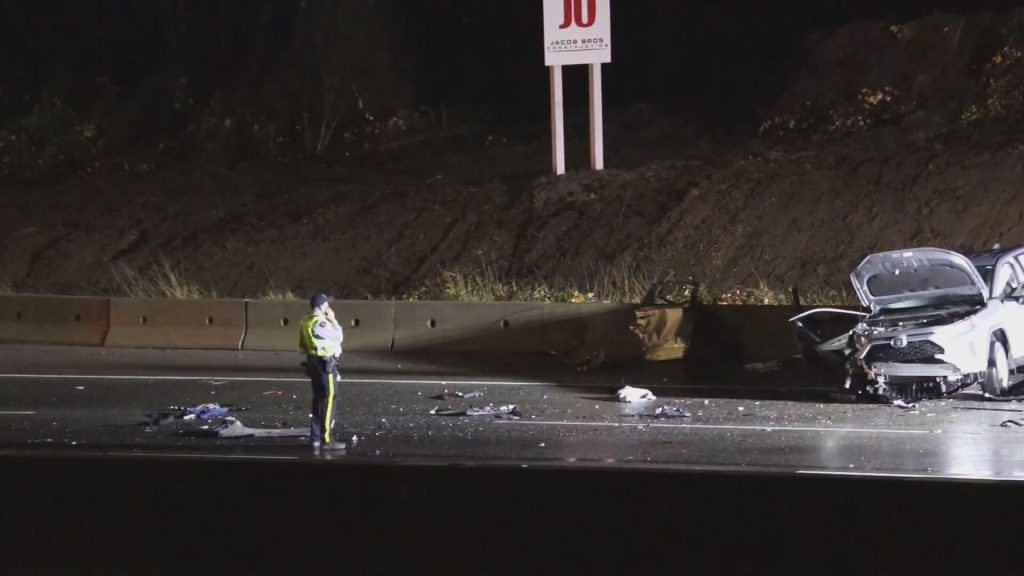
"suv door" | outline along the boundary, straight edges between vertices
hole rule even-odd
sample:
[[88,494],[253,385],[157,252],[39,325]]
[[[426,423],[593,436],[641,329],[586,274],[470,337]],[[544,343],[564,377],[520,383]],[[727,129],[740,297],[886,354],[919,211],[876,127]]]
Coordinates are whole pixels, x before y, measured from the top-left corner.
[[[1017,366],[1024,365],[1024,246],[1012,250],[998,259],[993,271],[992,298],[1000,298],[1003,302],[1001,318],[998,323],[1003,326],[1009,341],[1010,352],[1012,359],[1011,366]],[[1002,286],[997,285],[997,278],[1001,280]]]

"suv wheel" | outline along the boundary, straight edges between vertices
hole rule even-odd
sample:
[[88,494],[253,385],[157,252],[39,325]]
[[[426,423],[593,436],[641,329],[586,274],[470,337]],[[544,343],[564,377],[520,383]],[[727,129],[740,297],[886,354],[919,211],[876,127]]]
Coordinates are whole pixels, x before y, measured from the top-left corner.
[[990,351],[987,371],[982,384],[983,391],[991,396],[1001,396],[1005,394],[1009,387],[1009,361],[1007,353],[1002,343],[998,340],[993,338],[990,343]]

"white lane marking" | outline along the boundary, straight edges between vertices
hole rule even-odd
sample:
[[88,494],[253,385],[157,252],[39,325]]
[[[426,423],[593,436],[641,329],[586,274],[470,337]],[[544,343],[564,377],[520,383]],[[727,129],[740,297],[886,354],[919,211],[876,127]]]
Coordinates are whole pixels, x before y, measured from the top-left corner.
[[34,415],[38,412],[30,411],[0,411],[0,415]]
[[[285,382],[308,383],[308,378],[234,377],[143,375],[89,375],[67,374],[0,374],[0,379],[55,379],[78,380],[140,380],[163,381],[201,381],[234,382]],[[546,382],[439,379],[375,379],[341,378],[343,383],[433,385],[441,384],[454,385],[539,387],[550,386],[588,388],[613,388],[616,384],[588,383],[568,383]],[[837,387],[800,387],[796,386],[780,387],[654,384],[646,386],[655,389],[689,390],[758,391],[835,391]]]
[[496,420],[495,424],[557,426],[624,427],[684,428],[697,429],[714,429],[764,431],[768,432],[781,431],[820,432],[867,433],[900,434],[932,434],[932,431],[920,430],[867,429],[859,428],[833,428],[811,427],[763,426],[717,425],[685,424],[639,423],[595,422],[528,421],[519,420]]
[[839,471],[815,470],[797,470],[796,474],[830,476],[865,477],[890,478],[925,479],[963,480],[1003,481],[1018,482],[1024,482],[1024,478],[1020,477],[1001,477],[969,475],[927,474],[895,473],[872,472]]
[[[135,380],[211,382],[215,380],[219,383],[230,382],[284,382],[309,383],[309,378],[255,377],[224,377],[147,375],[79,375],[57,374],[0,374],[0,379],[54,379],[77,380]],[[421,384],[453,384],[476,385],[529,386],[554,386],[556,383],[507,381],[426,379],[350,379],[343,378],[341,382],[358,383]]]
[[278,456],[236,455],[201,454],[143,453],[111,452],[103,452],[103,456],[130,457],[150,457],[173,458],[199,458],[222,459],[250,459],[273,460],[299,460],[298,456]]
[[55,379],[78,380],[152,380],[175,381],[204,381],[211,382],[215,380],[219,383],[231,381],[280,382],[308,382],[308,379],[290,378],[277,378],[255,377],[250,378],[240,377],[218,377],[214,378],[201,376],[129,375],[90,375],[68,374],[0,374],[0,379]]

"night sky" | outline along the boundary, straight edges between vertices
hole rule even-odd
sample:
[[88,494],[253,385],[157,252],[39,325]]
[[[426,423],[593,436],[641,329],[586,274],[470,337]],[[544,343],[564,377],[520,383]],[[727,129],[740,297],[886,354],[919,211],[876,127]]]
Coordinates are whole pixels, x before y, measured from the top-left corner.
[[[324,3],[318,0],[0,0],[4,18],[0,19],[0,86],[8,101],[2,114],[11,114],[10,94],[57,93],[70,100],[97,98],[93,84],[97,77],[108,77],[113,85],[129,90],[162,73],[187,75],[211,93],[228,85],[253,84],[290,68],[290,63],[275,63],[303,31],[303,10]],[[938,10],[964,13],[1015,6],[1021,2],[994,0],[871,0],[824,2],[816,0],[761,2],[732,0],[614,0],[614,63],[606,69],[606,102],[612,108],[656,101],[713,109],[740,120],[776,95],[791,72],[794,55],[811,33],[860,19],[910,19]],[[413,102],[495,120],[544,119],[547,81],[542,65],[541,1],[457,0],[377,0],[371,3],[388,11],[387,24],[365,36],[365,50],[375,50],[376,37],[393,43],[388,62],[401,72],[402,86]],[[570,101],[583,90],[583,70],[569,71],[567,88]],[[337,3],[359,5],[370,0]]]

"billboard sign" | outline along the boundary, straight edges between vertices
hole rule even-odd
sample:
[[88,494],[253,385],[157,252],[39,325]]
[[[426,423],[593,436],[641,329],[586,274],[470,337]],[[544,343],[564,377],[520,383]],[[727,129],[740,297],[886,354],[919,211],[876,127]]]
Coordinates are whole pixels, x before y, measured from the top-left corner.
[[544,0],[544,23],[545,61],[547,66],[611,63],[611,17],[610,0]]

